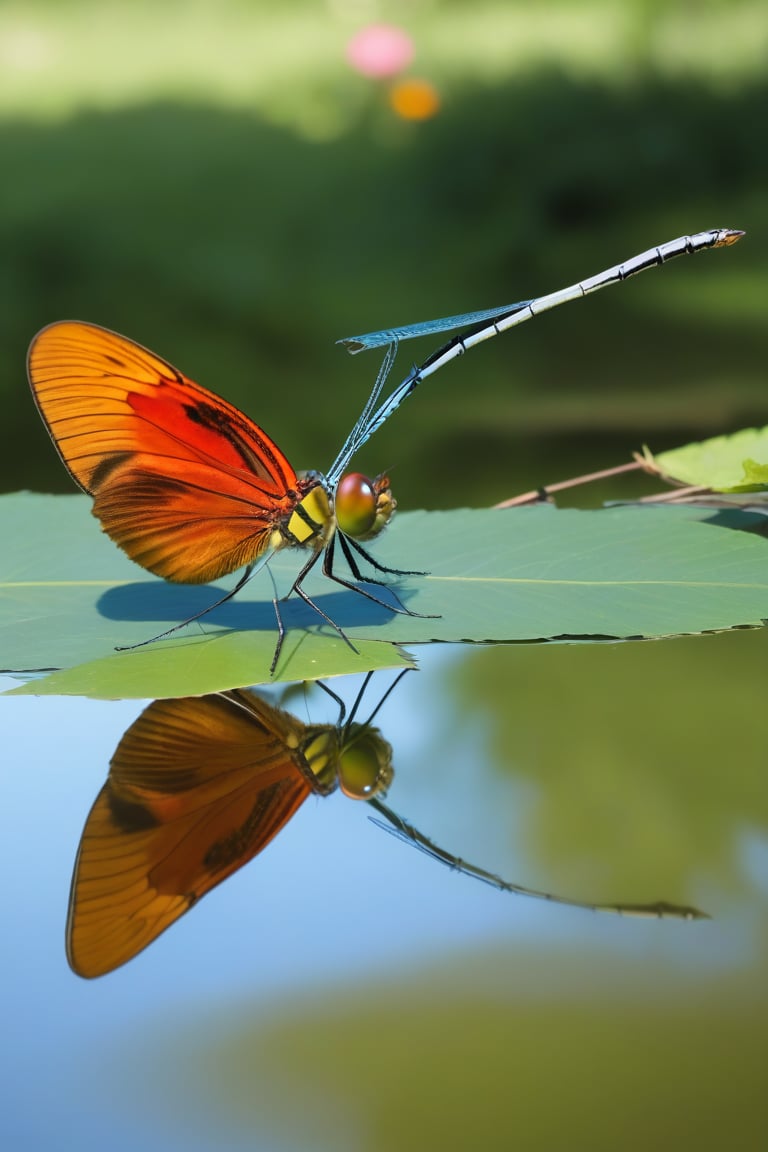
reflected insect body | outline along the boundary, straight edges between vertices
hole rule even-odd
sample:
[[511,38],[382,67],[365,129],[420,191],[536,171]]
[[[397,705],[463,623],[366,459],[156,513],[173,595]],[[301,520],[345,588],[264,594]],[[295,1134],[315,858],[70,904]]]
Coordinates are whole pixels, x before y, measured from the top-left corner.
[[[304,589],[303,582],[322,555],[322,571],[331,580],[394,612],[414,616],[384,578],[425,574],[384,566],[362,545],[382,533],[397,507],[385,473],[373,479],[346,471],[352,458],[423,380],[472,347],[562,303],[582,297],[681,255],[734,244],[744,233],[734,229],[715,229],[665,243],[581,282],[551,294],[505,306],[375,332],[339,341],[352,352],[385,347],[383,362],[365,406],[328,472],[296,473],[280,449],[256,423],[215,394],[200,387],[167,362],[131,340],[93,324],[76,321],[54,322],[36,335],[28,353],[28,373],[35,401],[65,466],[82,489],[93,497],[93,512],[108,535],[139,565],[168,581],[203,584],[244,568],[235,586],[212,605],[151,640],[167,636],[230,599],[272,555],[285,548],[305,548],[309,553],[287,595],[295,592],[354,650],[349,636]],[[407,375],[381,403],[381,397],[401,340],[457,330],[464,330]],[[270,671],[276,670],[285,632],[278,598],[273,598],[278,637]],[[337,543],[349,567],[352,580],[333,570]],[[388,587],[387,600],[360,583]],[[379,575],[362,574],[358,557]]]
[[369,718],[363,725],[354,719],[362,693],[346,721],[342,712],[337,724],[308,725],[250,691],[234,691],[201,697],[160,700],[151,703],[125,733],[111,760],[108,777],[91,810],[83,831],[73,874],[66,934],[68,960],[75,973],[88,978],[103,975],[130,960],[216,886],[260,853],[287,823],[310,795],[328,796],[338,787],[351,799],[364,799],[386,790],[392,778],[391,749]]
[[327,796],[338,787],[350,798],[365,801],[377,812],[373,821],[452,868],[508,892],[588,909],[635,915],[700,918],[696,909],[669,904],[593,904],[515,885],[444,850],[389,808],[381,799],[393,780],[392,749],[372,721],[405,672],[394,680],[364,724],[355,718],[372,673],[368,675],[348,717],[341,699],[319,682],[340,707],[337,724],[306,724],[249,690],[155,702],[149,705],[123,736],[111,760],[108,778],[86,819],[73,872],[66,933],[67,958],[73,971],[86,979],[104,975],[131,960],[215,887],[259,854],[285,826],[310,794]]

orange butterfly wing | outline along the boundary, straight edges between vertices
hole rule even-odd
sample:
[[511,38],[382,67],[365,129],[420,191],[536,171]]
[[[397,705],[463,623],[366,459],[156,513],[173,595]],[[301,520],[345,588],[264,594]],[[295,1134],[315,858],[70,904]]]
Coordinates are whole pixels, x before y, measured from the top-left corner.
[[171,581],[206,583],[253,561],[276,543],[271,534],[289,517],[297,502],[295,472],[283,454],[258,426],[232,405],[183,376],[177,369],[136,343],[98,326],[75,321],[54,323],[36,335],[29,350],[28,371],[34,398],[63,461],[77,483],[94,498],[93,511],[107,534],[141,566]]
[[107,973],[135,956],[209,891],[259,853],[285,825],[314,789],[314,776],[296,747],[304,730],[300,722],[249,693],[235,692],[224,695],[156,701],[149,706],[125,734],[113,757],[108,778],[86,821],[74,870],[67,926],[67,955],[74,972],[89,978]]

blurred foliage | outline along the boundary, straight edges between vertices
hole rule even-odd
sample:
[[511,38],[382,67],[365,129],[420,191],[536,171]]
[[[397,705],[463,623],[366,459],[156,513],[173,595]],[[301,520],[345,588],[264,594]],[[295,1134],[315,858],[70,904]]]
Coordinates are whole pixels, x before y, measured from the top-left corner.
[[[736,976],[683,974],[657,956],[652,977],[645,965],[586,951],[548,957],[518,947],[433,963],[414,976],[381,975],[375,987],[332,989],[312,1006],[285,1000],[268,1014],[242,1006],[235,1022],[183,1021],[174,1043],[161,1038],[162,1067],[155,1049],[146,1048],[161,1070],[180,1064],[198,1107],[202,1096],[211,1109],[205,1122],[219,1134],[247,1134],[265,1147],[286,1141],[294,1148],[416,1151],[514,1148],[575,1151],[759,1148],[764,1134],[765,987],[758,967]],[[300,1107],[285,1108],[299,1086]]]
[[[754,878],[744,853],[744,834],[768,838],[768,798],[764,784],[764,735],[759,693],[764,680],[768,631],[762,629],[641,644],[503,647],[475,653],[456,667],[450,678],[460,725],[481,722],[488,734],[483,752],[487,765],[528,784],[525,812],[514,830],[526,853],[548,868],[552,884],[600,898],[619,890],[627,900],[636,892],[685,893],[717,916],[721,892],[751,892]],[[442,738],[456,739],[451,729]]]
[[[9,73],[0,107],[0,153],[7,176],[0,190],[0,276],[5,304],[0,320],[0,391],[7,409],[0,433],[0,486],[71,490],[28,398],[22,368],[27,340],[45,322],[72,316],[103,323],[148,344],[204,384],[230,397],[267,428],[297,466],[328,467],[376,376],[376,354],[349,359],[332,341],[353,332],[486,306],[552,290],[678,234],[724,225],[748,229],[739,248],[686,261],[503,338],[429,383],[358,458],[372,473],[393,464],[400,499],[408,507],[488,502],[579,469],[612,463],[652,436],[654,450],[764,418],[762,375],[765,281],[760,254],[768,236],[768,158],[754,137],[768,110],[768,84],[748,65],[765,23],[759,7],[713,3],[698,11],[688,44],[685,5],[629,4],[619,20],[608,7],[563,3],[536,17],[531,5],[488,6],[471,21],[461,4],[421,4],[410,15],[425,47],[420,61],[443,87],[444,111],[420,125],[396,123],[374,89],[346,70],[342,48],[350,23],[309,4],[277,16],[272,5],[197,6],[171,52],[161,37],[179,6],[95,6],[83,3],[30,7],[58,50],[49,62],[28,31],[19,51],[42,52],[35,86],[14,88]],[[727,84],[716,60],[725,12],[733,40]],[[697,65],[673,67],[680,44],[697,55]],[[405,350],[395,371],[433,348]],[[581,32],[557,42],[556,30]]]

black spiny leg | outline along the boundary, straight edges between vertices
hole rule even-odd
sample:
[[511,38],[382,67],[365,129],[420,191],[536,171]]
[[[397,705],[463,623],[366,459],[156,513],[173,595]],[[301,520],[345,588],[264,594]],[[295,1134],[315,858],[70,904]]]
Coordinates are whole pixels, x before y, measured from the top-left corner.
[[[420,570],[403,570],[383,565],[379,562],[357,541],[340,533],[342,548],[356,579],[363,579],[358,570],[356,564],[350,554],[350,549],[354,549],[361,556],[376,570],[387,574],[401,576],[428,576],[428,572]],[[367,578],[369,583],[385,583]]]
[[144,646],[169,636],[193,622],[198,620],[234,597],[249,580],[253,572],[255,564],[251,563],[246,568],[234,588],[210,605],[163,632],[155,636],[128,646],[115,646],[115,651],[130,651]]
[[[405,606],[390,585],[385,581],[363,575],[351,550],[352,546],[370,562],[374,568],[380,571],[401,575],[425,575],[425,573],[414,573],[388,568],[379,564],[356,542],[349,539],[339,531],[326,548],[323,563],[323,572],[330,579],[344,587],[356,592],[371,601],[396,613],[418,618],[440,618],[431,615],[414,612]],[[356,584],[336,574],[333,570],[334,547],[336,539],[339,539],[342,550],[355,580],[374,584],[386,588],[396,603],[393,604],[378,597]]]
[[280,600],[285,600],[294,592],[330,626],[334,629],[344,642],[357,654],[358,650],[343,630],[301,587],[303,581],[318,561],[321,552],[316,551],[303,566],[287,594],[280,598],[272,598],[278,627],[278,639],[270,668],[270,676],[274,673],[281,651],[285,634],[285,629],[279,607]]

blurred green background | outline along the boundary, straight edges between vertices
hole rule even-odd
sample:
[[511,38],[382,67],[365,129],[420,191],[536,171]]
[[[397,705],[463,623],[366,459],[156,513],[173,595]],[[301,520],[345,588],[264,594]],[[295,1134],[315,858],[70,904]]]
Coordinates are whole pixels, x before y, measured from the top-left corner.
[[[427,382],[358,457],[363,471],[391,468],[401,508],[486,504],[570,474],[619,463],[646,441],[655,450],[767,420],[763,391],[768,239],[768,10],[762,0],[561,0],[560,4],[500,0],[100,2],[0,3],[0,391],[0,489],[72,490],[25,386],[24,355],[33,332],[56,318],[90,319],[134,337],[246,410],[300,467],[328,467],[366,398],[378,366],[375,352],[350,359],[333,341],[353,333],[517,300],[556,289],[678,235],[726,225],[748,231],[737,247],[682,260],[490,342]],[[144,1146],[167,1146],[147,1099],[188,1148],[206,1145],[194,1124],[231,1125],[247,1147],[338,1148],[762,1148],[765,1131],[766,792],[762,744],[766,639],[761,631],[641,646],[501,649],[470,655],[431,688],[444,709],[430,734],[411,715],[392,739],[405,798],[392,803],[438,837],[430,788],[445,775],[446,843],[489,867],[488,808],[526,860],[520,881],[600,896],[698,901],[717,916],[712,926],[592,926],[596,919],[571,920],[565,941],[548,918],[526,945],[515,934],[520,912],[510,910],[511,940],[473,932],[446,894],[435,899],[459,944],[389,967],[386,947],[318,993],[310,970],[328,937],[352,958],[376,939],[365,910],[404,948],[425,904],[420,892],[409,911],[390,874],[359,860],[367,894],[313,938],[303,918],[353,881],[318,857],[302,912],[295,891],[280,923],[240,906],[220,935],[200,936],[181,962],[190,983],[176,987],[159,945],[113,984],[78,986],[46,936],[33,966],[8,982],[19,1004],[39,1003],[23,982],[36,977],[47,998],[13,1047],[18,1068],[67,1068],[49,1060],[48,1023],[69,1005],[72,1043],[88,1047],[110,1123],[132,1111]],[[416,46],[408,74],[430,80],[441,97],[438,113],[422,123],[398,119],[387,100],[390,82],[362,77],[345,60],[348,38],[376,19],[403,25]],[[223,985],[238,924],[243,966],[255,950],[305,957],[310,974],[248,1011],[248,993]],[[123,996],[135,1015],[92,1048],[93,1013],[119,1011]],[[486,799],[450,793],[463,740],[471,746],[461,763]],[[434,350],[430,341],[402,349],[395,376]],[[110,1046],[132,1075],[102,1073],[100,1053]],[[515,805],[499,805],[491,779],[515,789]],[[33,923],[37,877],[18,902]],[[34,759],[28,761],[29,806],[38,804]],[[455,821],[476,816],[475,843]],[[636,490],[628,480],[590,498]],[[250,983],[257,998],[263,975],[254,961]],[[94,1069],[74,1062],[87,1087]]]
[[[25,391],[23,359],[30,336],[50,320],[73,317],[99,322],[154,348],[195,379],[232,399],[267,429],[297,467],[328,468],[366,397],[378,366],[375,352],[351,358],[333,342],[351,333],[514,301],[562,287],[666,239],[715,226],[744,227],[749,235],[737,248],[678,263],[583,304],[569,306],[485,347],[430,381],[358,459],[364,472],[393,466],[401,507],[483,504],[584,468],[614,463],[648,439],[656,449],[763,420],[762,379],[768,160],[761,133],[768,114],[768,16],[761,2],[528,3],[372,2],[73,3],[33,2],[0,5],[0,155],[0,243],[4,309],[0,312],[1,486],[72,490]],[[347,65],[344,45],[370,17],[403,23],[416,46],[409,73],[430,79],[441,97],[439,113],[423,123],[398,120],[387,103],[388,82],[367,79]],[[435,340],[404,347],[394,375],[433,351]]]

